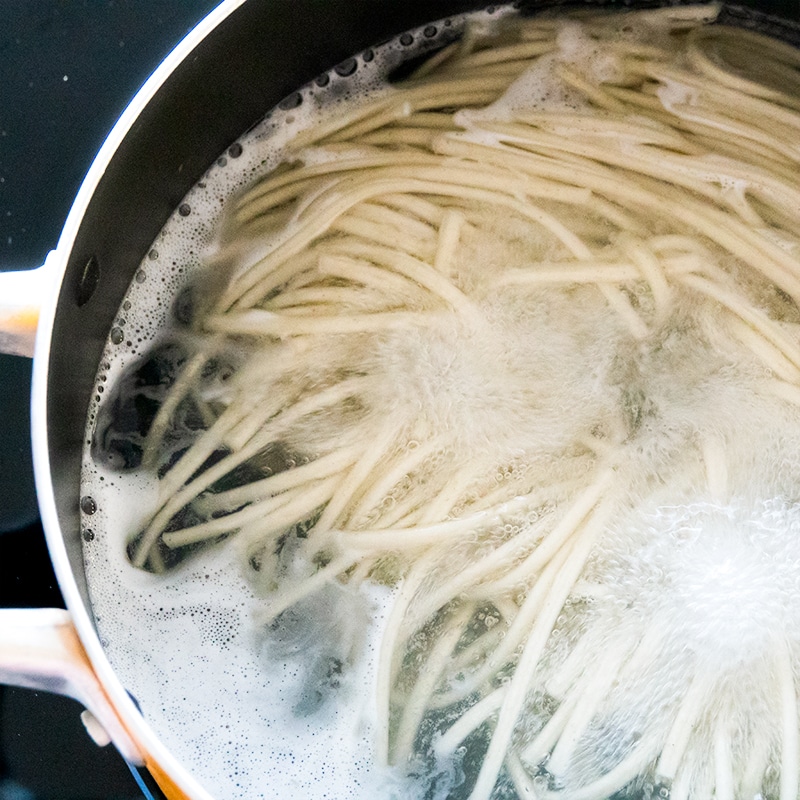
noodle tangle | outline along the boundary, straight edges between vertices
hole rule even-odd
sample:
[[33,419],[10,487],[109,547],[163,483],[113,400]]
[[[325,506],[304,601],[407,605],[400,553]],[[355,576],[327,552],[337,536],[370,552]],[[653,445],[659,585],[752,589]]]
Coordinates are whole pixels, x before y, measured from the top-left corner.
[[[797,672],[800,667],[800,310],[800,55],[787,45],[711,22],[718,8],[700,5],[644,12],[507,19],[489,32],[475,30],[432,57],[409,78],[298,135],[280,169],[257,178],[229,207],[207,272],[228,276],[185,332],[193,353],[183,364],[145,437],[142,464],[160,476],[158,507],[129,546],[133,564],[159,572],[183,549],[221,540],[238,550],[265,598],[260,623],[268,628],[331,587],[350,594],[369,582],[394,592],[377,664],[378,759],[401,768],[463,763],[463,784],[453,797],[602,800],[624,790],[646,797],[797,800],[800,769]],[[189,407],[202,420],[190,443],[176,450],[170,439],[175,417]]]

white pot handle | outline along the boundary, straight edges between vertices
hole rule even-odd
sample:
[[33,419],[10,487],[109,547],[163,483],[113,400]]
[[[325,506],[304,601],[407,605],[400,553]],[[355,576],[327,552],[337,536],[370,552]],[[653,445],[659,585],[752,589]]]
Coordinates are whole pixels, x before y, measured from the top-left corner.
[[40,306],[47,291],[58,255],[56,251],[51,251],[42,266],[27,270],[0,272],[0,353],[32,357]]
[[120,720],[98,679],[79,639],[68,611],[59,609],[1,609],[0,614],[0,683],[51,692],[71,697],[83,704],[87,710],[82,717],[89,733],[99,744],[113,743],[127,761],[136,765],[143,765],[142,754]]
[[[113,742],[124,758],[137,766],[143,763],[142,755],[120,720],[95,673],[80,641],[68,611],[57,609],[0,609],[0,682],[69,696],[83,704],[87,710],[81,717],[88,732],[99,745]],[[32,357],[40,307],[48,290],[58,256],[57,251],[51,251],[42,266],[29,270],[0,272],[0,353]]]

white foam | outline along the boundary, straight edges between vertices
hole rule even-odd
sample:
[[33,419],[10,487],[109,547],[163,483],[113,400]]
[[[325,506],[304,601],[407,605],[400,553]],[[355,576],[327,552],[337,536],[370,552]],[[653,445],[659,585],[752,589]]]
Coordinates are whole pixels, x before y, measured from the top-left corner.
[[[305,717],[294,713],[301,696],[313,647],[294,657],[270,657],[270,640],[252,622],[262,600],[251,590],[231,549],[211,549],[165,576],[155,576],[131,567],[114,527],[123,522],[130,494],[140,497],[141,480],[113,478],[99,493],[100,508],[92,520],[97,535],[86,550],[94,607],[103,645],[122,682],[140,704],[144,715],[173,755],[191,766],[197,778],[214,797],[267,798],[283,800],[289,791],[300,797],[374,798],[386,777],[374,765],[375,659],[391,594],[374,586],[350,597],[351,609],[360,608],[364,620],[370,619],[353,662],[344,669],[339,688],[331,691],[337,699]],[[335,622],[336,607],[326,609]]]

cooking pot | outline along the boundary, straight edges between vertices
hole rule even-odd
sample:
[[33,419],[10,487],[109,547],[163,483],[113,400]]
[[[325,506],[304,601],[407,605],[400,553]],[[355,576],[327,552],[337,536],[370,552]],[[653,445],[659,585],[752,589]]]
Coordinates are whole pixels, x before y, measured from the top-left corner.
[[[478,0],[357,0],[226,0],[196,26],[155,71],[120,117],[94,161],[78,193],[57,245],[38,270],[0,275],[0,350],[34,357],[32,420],[35,474],[40,509],[48,545],[67,610],[0,611],[0,678],[10,683],[69,694],[87,706],[86,724],[99,741],[108,737],[129,762],[146,765],[168,798],[210,798],[193,775],[192,764],[179,762],[161,742],[112,669],[95,629],[83,562],[79,521],[81,454],[86,418],[101,352],[123,296],[139,264],[172,211],[214,160],[282,98],[323,72],[369,46],[428,21],[484,5]],[[749,8],[729,7],[728,18],[800,44],[800,11],[793,1],[753,2]],[[784,25],[768,19],[765,12],[792,20]]]

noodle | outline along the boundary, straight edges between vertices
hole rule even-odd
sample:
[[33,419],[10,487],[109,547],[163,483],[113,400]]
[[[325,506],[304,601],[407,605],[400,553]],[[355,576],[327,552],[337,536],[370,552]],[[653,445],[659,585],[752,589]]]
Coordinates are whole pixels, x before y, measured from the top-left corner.
[[[458,797],[480,800],[503,796],[599,800],[647,786],[698,800],[767,797],[796,800],[798,788],[800,630],[796,621],[800,481],[784,461],[800,444],[800,194],[797,188],[800,56],[788,46],[712,24],[716,7],[698,6],[629,14],[631,33],[616,15],[590,12],[506,22],[490,33],[474,30],[433,56],[407,80],[296,136],[280,169],[260,177],[231,203],[208,269],[229,276],[191,323],[199,343],[165,396],[145,438],[143,468],[159,472],[159,505],[129,546],[134,565],[157,571],[184,548],[224,539],[237,548],[266,597],[260,625],[280,627],[282,614],[332,584],[354,592],[370,581],[394,588],[377,668],[378,762],[388,765],[439,764],[479,752]],[[169,430],[188,402],[200,409],[204,428],[177,455]],[[222,392],[204,390],[203,375],[228,348],[244,353]],[[752,711],[732,688],[738,681],[773,687]]]

